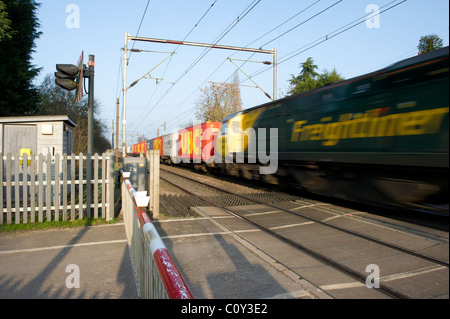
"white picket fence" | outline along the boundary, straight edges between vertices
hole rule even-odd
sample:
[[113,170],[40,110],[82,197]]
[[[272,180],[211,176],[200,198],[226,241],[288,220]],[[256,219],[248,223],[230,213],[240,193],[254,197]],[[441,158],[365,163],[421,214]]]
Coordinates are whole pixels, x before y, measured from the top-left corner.
[[2,208],[0,215],[0,225],[7,224],[33,223],[38,222],[82,219],[86,216],[90,218],[111,220],[114,216],[114,157],[112,152],[94,156],[81,154],[68,156],[56,154],[55,156],[48,155],[14,156],[10,154],[4,155],[0,152],[0,180],[1,184],[0,201]]

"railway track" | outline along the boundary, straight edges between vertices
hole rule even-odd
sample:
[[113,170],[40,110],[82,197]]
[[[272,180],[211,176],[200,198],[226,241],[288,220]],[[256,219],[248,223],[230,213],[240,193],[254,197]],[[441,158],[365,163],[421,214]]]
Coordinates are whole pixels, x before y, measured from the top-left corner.
[[[448,235],[432,234],[398,225],[383,223],[369,219],[364,212],[350,211],[328,204],[306,200],[296,196],[264,190],[239,187],[240,194],[220,186],[216,182],[206,181],[204,177],[191,178],[162,168],[161,179],[197,199],[196,205],[211,206],[218,208],[260,230],[312,257],[324,265],[342,273],[363,285],[369,285],[367,268],[362,266],[374,265],[386,275],[381,277],[376,291],[390,298],[436,298],[448,295]],[[416,292],[421,287],[439,286],[425,295]],[[310,271],[293,270],[302,278],[313,277]],[[333,296],[335,285],[318,285],[320,289],[328,288],[327,293]],[[289,267],[289,261],[276,260]],[[411,282],[414,282],[415,289],[411,289]],[[215,220],[224,225],[223,221]]]

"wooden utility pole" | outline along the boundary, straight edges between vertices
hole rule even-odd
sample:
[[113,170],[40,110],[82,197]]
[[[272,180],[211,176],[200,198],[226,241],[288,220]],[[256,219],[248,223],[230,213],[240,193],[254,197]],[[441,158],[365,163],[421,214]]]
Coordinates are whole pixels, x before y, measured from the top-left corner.
[[119,155],[119,116],[120,100],[121,99],[117,98],[116,107],[116,130],[115,155],[115,162],[117,166],[119,163],[118,159]]

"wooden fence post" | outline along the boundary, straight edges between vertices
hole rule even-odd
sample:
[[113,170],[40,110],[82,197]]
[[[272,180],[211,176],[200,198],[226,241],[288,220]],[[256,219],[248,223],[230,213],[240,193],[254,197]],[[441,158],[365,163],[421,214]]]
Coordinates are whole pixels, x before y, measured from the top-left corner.
[[78,209],[79,215],[79,219],[83,219],[84,217],[84,212],[83,208],[84,202],[83,198],[84,194],[83,190],[84,186],[84,171],[83,156],[84,156],[80,151],[79,158],[79,211]]
[[98,159],[99,161],[98,155],[99,154],[95,153],[94,158],[94,198],[93,196],[94,203],[94,219],[98,219]]
[[3,225],[3,218],[4,220],[3,213],[3,199],[4,201],[3,194],[3,155],[0,151],[0,186],[1,184],[0,191],[0,203],[1,207],[0,216],[0,225]]
[[31,223],[35,223],[36,219],[36,212],[35,207],[36,209],[36,158],[35,154],[31,154],[31,165],[30,178],[31,182],[30,189],[30,195],[31,199],[30,206],[30,221]]
[[52,157],[50,153],[48,153],[46,157],[46,185],[45,189],[46,189],[45,195],[46,207],[46,219],[47,223],[52,221],[51,214],[51,210],[52,202],[51,197],[52,191],[51,193],[52,188],[51,181],[52,180],[51,167]]
[[91,155],[92,154],[88,153],[86,163],[87,163],[86,186],[87,193],[86,196],[86,206],[87,204],[86,213],[89,219],[90,217],[91,219],[91,213],[92,193],[92,187],[91,183],[92,177],[92,164]]
[[70,220],[72,220],[72,221],[76,219],[75,204],[75,181],[76,159],[75,154],[72,153],[70,161],[70,166],[71,186],[71,200],[70,198],[71,204],[71,213],[70,217],[71,216]]
[[153,211],[153,202],[154,200],[152,190],[154,189],[152,188],[153,182],[153,177],[154,177],[152,173],[153,164],[152,163],[152,151],[147,151],[146,155],[147,161],[148,170],[149,170],[147,186],[147,193],[150,197],[150,199],[148,205],[148,211],[151,212]]
[[59,221],[60,219],[59,212],[60,212],[59,208],[60,204],[61,192],[60,194],[61,189],[60,180],[60,154],[56,153],[58,154],[55,154],[55,180],[54,195],[55,215],[55,221]]
[[22,169],[23,193],[21,194],[23,195],[22,200],[23,214],[23,222],[24,224],[28,223],[28,157],[26,153],[23,154]]
[[67,198],[68,194],[67,185],[67,171],[68,167],[67,162],[67,154],[63,154],[62,170],[63,184],[62,192],[63,212],[62,219],[63,221],[67,221]]
[[153,170],[154,176],[154,183],[153,187],[154,205],[153,218],[159,218],[159,195],[160,191],[159,187],[160,171],[160,152],[158,151],[154,151],[153,162],[154,160],[154,166]]
[[6,163],[6,194],[7,220],[7,224],[10,225],[12,221],[11,218],[11,210],[12,212],[11,205],[11,198],[12,200],[11,191],[11,154],[9,153],[7,154]]
[[17,155],[15,155],[14,158],[14,184],[15,208],[15,224],[20,224],[20,186],[19,167],[20,163],[19,159]]
[[106,216],[106,220],[108,221],[114,218],[114,208],[115,200],[114,196],[115,184],[115,165],[114,152],[110,151],[106,153],[102,156],[108,156],[109,158],[107,162],[107,170],[106,175],[109,181],[106,187],[107,191],[107,195],[106,202],[108,203],[108,207]]
[[41,152],[38,157],[38,180],[39,184],[38,193],[38,203],[39,207],[38,216],[38,222],[42,223],[43,221],[43,205],[44,193],[43,188],[44,190],[43,179],[43,155]]

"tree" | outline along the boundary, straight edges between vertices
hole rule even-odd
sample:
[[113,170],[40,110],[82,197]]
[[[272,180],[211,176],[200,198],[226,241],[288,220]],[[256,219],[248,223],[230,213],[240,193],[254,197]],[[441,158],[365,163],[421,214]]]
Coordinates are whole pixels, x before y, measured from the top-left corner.
[[443,47],[443,41],[439,36],[435,34],[430,34],[432,35],[428,35],[421,37],[419,42],[418,49],[420,54],[428,52],[439,49]]
[[[88,141],[88,101],[87,96],[74,105],[75,98],[75,94],[60,88],[54,83],[54,74],[48,74],[39,87],[39,109],[35,115],[68,115],[77,125],[73,132],[73,152],[76,154],[83,153],[87,153]],[[99,108],[99,104],[95,99],[93,108],[94,112],[94,153],[102,153],[106,150],[112,148],[108,138],[104,136],[106,132],[106,125],[96,118]]]
[[196,118],[202,122],[211,121],[215,122],[223,120],[227,116],[242,110],[242,103],[239,85],[239,77],[236,72],[233,77],[232,83],[221,84],[213,83],[208,87],[201,89],[201,95],[196,104]]
[[334,70],[330,72],[329,71],[325,69],[320,75],[318,80],[317,81],[318,87],[322,87],[328,85],[332,83],[338,82],[344,80],[344,79],[341,75],[337,73],[336,69],[332,69]]
[[11,26],[11,21],[8,17],[8,13],[6,11],[6,6],[4,2],[0,0],[0,41],[1,43],[3,39],[11,39],[13,34],[13,32]]
[[316,88],[316,78],[320,75],[316,71],[318,68],[318,66],[314,64],[313,60],[310,56],[304,63],[300,64],[302,70],[298,76],[291,75],[291,80],[289,80],[291,88],[288,94],[291,95],[296,94],[310,90]]
[[0,32],[1,36],[0,45],[0,78],[2,79],[0,85],[0,116],[29,115],[36,112],[38,97],[38,91],[31,81],[38,75],[40,69],[31,63],[35,45],[35,40],[40,37],[41,33],[38,29],[40,25],[36,16],[36,12],[39,6],[34,0],[1,0],[0,5]]
[[300,74],[300,78],[304,80],[310,79],[314,79],[320,75],[315,71],[319,68],[318,67],[316,64],[315,66],[313,60],[310,56],[305,62],[301,64],[302,70]]
[[291,78],[289,81],[290,85],[290,89],[287,95],[292,95],[297,94],[318,88],[325,86],[332,83],[337,82],[344,80],[338,72],[334,68],[332,72],[325,70],[320,74],[316,72],[318,66],[314,64],[314,60],[310,57],[303,63],[299,65],[302,69],[299,75],[295,76],[291,74]]

